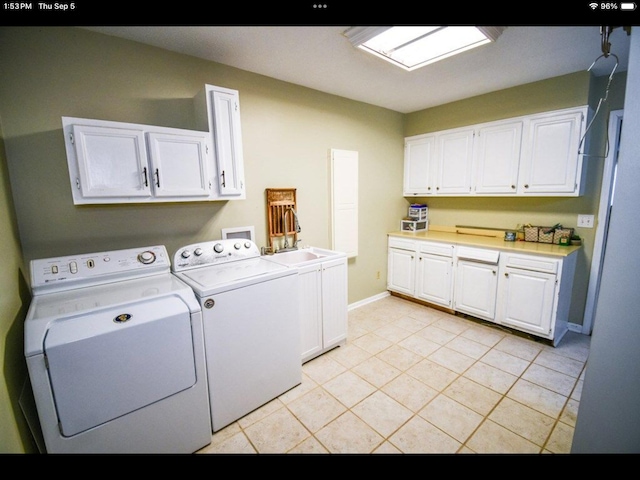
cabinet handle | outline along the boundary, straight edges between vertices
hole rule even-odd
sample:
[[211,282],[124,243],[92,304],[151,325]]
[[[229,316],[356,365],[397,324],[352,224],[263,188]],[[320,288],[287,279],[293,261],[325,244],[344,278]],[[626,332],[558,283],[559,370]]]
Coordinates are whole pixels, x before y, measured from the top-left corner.
[[492,270],[492,272],[495,276],[496,275],[496,271],[494,270]]
[[507,273],[504,274],[505,277],[509,277],[509,274]]
[[148,187],[148,183],[147,168],[145,167],[143,168],[144,182],[144,186],[147,187]]
[[159,188],[160,188],[159,171],[157,168],[155,171],[156,182],[156,186]]
[[530,185],[526,184],[525,183],[524,188],[529,188],[529,186]]
[[511,188],[514,189],[516,188],[515,185],[511,185]]
[[222,181],[222,186],[225,187],[226,187],[225,176],[225,171],[223,170],[221,175]]

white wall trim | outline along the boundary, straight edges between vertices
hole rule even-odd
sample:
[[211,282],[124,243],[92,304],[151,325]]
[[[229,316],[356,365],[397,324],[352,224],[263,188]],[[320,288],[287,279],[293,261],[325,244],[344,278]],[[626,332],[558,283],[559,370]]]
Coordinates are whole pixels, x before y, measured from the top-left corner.
[[382,299],[391,295],[388,291],[384,292],[379,294],[371,297],[369,297],[349,305],[348,308],[349,311],[360,307],[365,305]]

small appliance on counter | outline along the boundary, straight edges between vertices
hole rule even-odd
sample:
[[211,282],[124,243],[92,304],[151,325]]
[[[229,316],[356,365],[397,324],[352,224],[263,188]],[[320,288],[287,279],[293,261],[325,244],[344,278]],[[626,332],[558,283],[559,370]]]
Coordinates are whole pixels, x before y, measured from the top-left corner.
[[428,230],[428,208],[426,204],[410,204],[408,211],[408,216],[401,220],[401,231],[411,231],[415,232]]

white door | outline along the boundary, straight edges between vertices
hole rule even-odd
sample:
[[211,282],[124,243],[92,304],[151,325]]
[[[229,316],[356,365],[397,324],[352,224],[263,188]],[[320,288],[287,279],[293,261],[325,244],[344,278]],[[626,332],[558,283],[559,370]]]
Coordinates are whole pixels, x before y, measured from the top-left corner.
[[504,281],[501,288],[501,310],[499,322],[517,329],[547,337],[551,334],[556,279],[556,275],[542,272],[530,271],[504,267]]
[[416,196],[434,193],[432,188],[433,178],[432,167],[434,163],[435,136],[422,136],[414,138],[409,138],[405,140],[404,165],[404,181],[403,192],[405,196]]
[[456,270],[455,303],[454,309],[458,311],[491,321],[495,320],[497,285],[497,274],[498,266],[470,261],[464,260],[458,260]]
[[301,331],[301,356],[303,362],[317,355],[323,349],[322,300],[321,265],[311,265],[299,269],[298,276],[299,311]]
[[151,176],[155,196],[162,197],[176,196],[199,197],[207,198],[210,193],[207,166],[207,158],[206,131],[200,134],[196,132],[188,135],[151,132],[147,134],[152,171]]
[[243,153],[242,149],[239,99],[237,94],[214,90],[211,92],[214,114],[214,131],[216,160],[218,168],[218,183],[221,196],[231,196],[242,195],[244,188]]
[[423,300],[451,308],[452,276],[452,258],[423,253],[419,253],[418,256],[416,289],[415,296]]
[[516,194],[521,147],[522,122],[514,122],[481,128],[478,132],[477,147],[475,152],[477,169],[475,190],[477,194]]
[[529,120],[526,137],[523,143],[523,154],[521,164],[521,178],[519,182],[519,193],[527,194],[546,193],[573,193],[577,191],[578,170],[581,165],[582,159],[579,153],[579,147],[584,115],[582,111],[571,113],[562,113],[542,116]]
[[151,193],[150,182],[150,173],[147,164],[147,152],[143,130],[128,128],[116,128],[99,126],[73,125],[71,141],[75,144],[75,149],[79,173],[78,185],[84,198],[107,197],[149,197]]
[[437,140],[437,145],[436,156],[438,160],[437,166],[436,194],[471,194],[473,141],[474,135],[474,129],[464,129],[438,135]]
[[347,334],[347,316],[348,302],[347,295],[348,291],[347,278],[347,262],[345,257],[337,260],[328,261],[321,264],[322,270],[322,308],[323,330],[323,347],[326,348],[346,340]]
[[393,291],[410,295],[414,295],[415,261],[414,263],[415,253],[413,252],[399,249],[389,248],[388,253],[388,271],[387,288]]

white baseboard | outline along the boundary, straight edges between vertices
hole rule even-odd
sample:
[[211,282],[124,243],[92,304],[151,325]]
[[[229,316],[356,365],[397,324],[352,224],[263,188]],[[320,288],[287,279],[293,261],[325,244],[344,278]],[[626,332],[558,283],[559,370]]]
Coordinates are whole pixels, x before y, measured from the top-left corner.
[[367,304],[377,301],[390,295],[389,291],[385,291],[377,295],[370,297],[364,299],[354,303],[348,305],[348,309],[349,311]]
[[568,323],[567,328],[568,326],[568,330],[573,332],[580,333],[584,333],[583,331],[583,327],[584,326],[573,323]]

